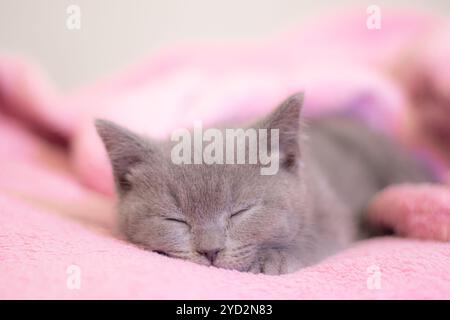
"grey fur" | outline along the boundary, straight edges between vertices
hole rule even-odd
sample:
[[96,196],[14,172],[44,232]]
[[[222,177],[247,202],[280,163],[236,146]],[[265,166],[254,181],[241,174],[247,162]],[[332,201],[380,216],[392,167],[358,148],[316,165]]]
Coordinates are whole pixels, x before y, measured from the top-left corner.
[[381,136],[350,120],[339,118],[327,118],[311,121],[306,127],[299,124],[303,95],[296,95],[289,98],[271,114],[249,127],[280,129],[280,143],[281,165],[277,175],[265,176],[260,174],[259,165],[174,165],[169,157],[173,143],[168,141],[151,141],[105,120],[96,120],[96,126],[111,159],[119,199],[118,210],[121,229],[130,241],[152,251],[206,265],[257,273],[276,274],[291,272],[315,262],[347,246],[361,236],[360,219],[364,207],[375,192],[392,183],[427,180],[426,175],[403,153]]

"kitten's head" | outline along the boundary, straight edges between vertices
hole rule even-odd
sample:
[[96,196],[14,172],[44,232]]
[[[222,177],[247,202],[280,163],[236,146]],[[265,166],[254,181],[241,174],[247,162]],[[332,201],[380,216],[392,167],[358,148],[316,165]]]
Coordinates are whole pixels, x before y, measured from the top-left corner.
[[119,201],[118,207],[121,228],[129,240],[149,250],[202,264],[243,271],[247,271],[258,262],[260,250],[286,247],[291,243],[301,228],[304,186],[301,171],[298,167],[300,154],[299,137],[300,123],[299,118],[302,101],[301,94],[290,98],[268,116],[255,124],[250,128],[279,129],[279,143],[280,167],[276,175],[261,175],[260,164],[174,164],[171,160],[172,142],[156,142],[139,136],[110,122],[98,119],[96,127],[104,143],[112,164]]

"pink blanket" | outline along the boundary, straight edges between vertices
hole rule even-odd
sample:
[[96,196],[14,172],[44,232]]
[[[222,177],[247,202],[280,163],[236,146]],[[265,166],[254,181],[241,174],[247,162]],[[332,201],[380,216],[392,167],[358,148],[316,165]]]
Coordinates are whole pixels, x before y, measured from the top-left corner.
[[199,118],[207,125],[221,120],[253,118],[266,112],[291,92],[303,90],[307,93],[305,110],[310,116],[331,111],[347,112],[382,130],[409,147],[433,168],[443,182],[449,182],[450,154],[450,63],[450,26],[439,17],[407,11],[383,13],[382,29],[367,30],[365,9],[321,17],[289,32],[260,42],[222,46],[201,44],[166,49],[130,69],[69,93],[62,94],[47,81],[40,70],[18,57],[0,56],[0,298],[144,298],[265,299],[348,298],[381,299],[450,298],[450,191],[447,185],[410,185],[394,186],[376,195],[370,208],[370,216],[376,222],[387,225],[406,238],[386,237],[362,241],[314,266],[283,276],[254,275],[205,267],[143,251],[122,240],[115,227],[113,188],[110,169],[105,153],[94,131],[92,119],[98,117],[107,118],[144,133],[163,138],[176,127],[190,127]]

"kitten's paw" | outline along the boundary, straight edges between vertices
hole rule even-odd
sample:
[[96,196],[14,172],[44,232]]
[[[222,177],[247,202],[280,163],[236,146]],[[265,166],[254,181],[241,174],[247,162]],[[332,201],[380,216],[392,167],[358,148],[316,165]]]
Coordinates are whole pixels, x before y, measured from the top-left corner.
[[260,261],[258,259],[256,262],[251,265],[248,271],[248,272],[256,274],[258,274],[262,273],[262,265]]
[[288,272],[287,255],[283,250],[277,249],[266,249],[261,257],[260,262],[260,267],[261,271],[260,272],[265,274],[272,275],[278,275],[283,274]]

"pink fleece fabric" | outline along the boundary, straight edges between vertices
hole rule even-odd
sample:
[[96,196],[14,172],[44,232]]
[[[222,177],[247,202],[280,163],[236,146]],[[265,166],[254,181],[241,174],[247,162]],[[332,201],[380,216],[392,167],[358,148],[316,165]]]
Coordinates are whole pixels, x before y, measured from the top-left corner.
[[[264,114],[291,92],[303,90],[306,94],[305,115],[312,116],[337,111],[358,117],[409,147],[430,163],[443,182],[448,181],[450,134],[445,124],[450,125],[450,62],[444,58],[450,55],[448,22],[436,16],[408,11],[383,12],[382,29],[376,31],[365,28],[365,8],[323,16],[276,37],[252,43],[223,45],[201,44],[168,48],[127,70],[64,94],[58,91],[34,65],[20,58],[0,54],[0,298],[69,298],[216,299],[228,298],[243,299],[351,299],[450,298],[450,191],[448,185],[399,185],[383,190],[373,200],[368,212],[374,222],[390,227],[406,238],[386,237],[362,241],[314,266],[283,276],[254,275],[205,267],[144,251],[122,240],[116,228],[111,170],[104,150],[93,128],[93,117],[103,117],[155,137],[166,137],[175,127],[191,127],[196,120],[202,120],[205,126],[221,120],[246,120]],[[80,268],[81,288],[72,289],[67,285],[73,265]]]

